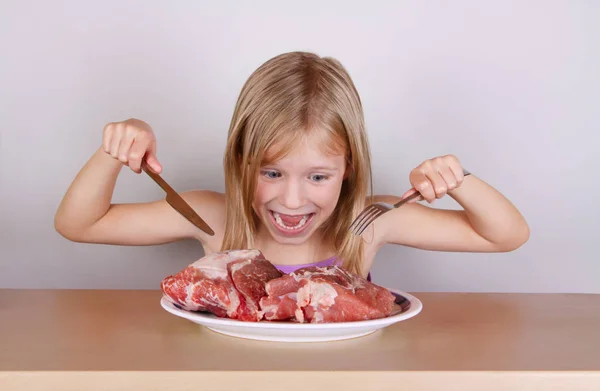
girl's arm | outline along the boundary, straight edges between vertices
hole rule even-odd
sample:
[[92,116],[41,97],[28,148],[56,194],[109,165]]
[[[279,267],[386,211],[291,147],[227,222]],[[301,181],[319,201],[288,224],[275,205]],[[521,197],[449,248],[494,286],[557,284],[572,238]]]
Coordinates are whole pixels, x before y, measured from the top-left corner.
[[462,206],[464,210],[451,210],[435,209],[412,202],[384,214],[374,222],[372,227],[375,240],[380,244],[389,243],[399,244],[427,250],[464,252],[503,252],[515,250],[524,244],[529,238],[529,227],[524,218],[514,205],[498,191],[474,175],[463,176],[461,165],[455,157],[450,155],[426,161],[411,172],[410,179],[414,188],[401,197],[387,196],[377,196],[376,201],[394,203],[411,194],[418,189],[424,199],[431,202],[448,194]]
[[[155,138],[151,128],[142,121],[129,120],[124,122],[107,125],[104,131],[102,147],[98,149],[80,171],[68,189],[56,213],[54,221],[55,229],[67,239],[78,242],[129,245],[150,245],[170,242],[187,238],[195,238],[203,242],[208,239],[207,235],[193,225],[177,212],[164,200],[143,203],[127,204],[115,204],[111,203],[116,180],[124,164],[128,165],[134,172],[139,173],[142,159],[146,160],[151,169],[159,173],[162,169],[155,155]],[[213,192],[191,191],[180,195],[214,228],[220,220],[219,213],[223,210],[221,197]]]

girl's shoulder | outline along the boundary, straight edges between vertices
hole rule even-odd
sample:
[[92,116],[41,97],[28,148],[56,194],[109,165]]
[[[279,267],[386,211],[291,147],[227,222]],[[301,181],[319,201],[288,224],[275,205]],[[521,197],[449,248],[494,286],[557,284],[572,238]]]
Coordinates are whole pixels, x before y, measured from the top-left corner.
[[210,249],[210,251],[216,251],[220,248],[223,238],[223,233],[225,229],[225,217],[226,209],[225,194],[220,192],[209,190],[191,190],[180,193],[180,195],[190,206],[215,232],[214,236],[207,235],[202,232],[198,232],[198,239],[202,242],[205,249]]
[[194,189],[196,190],[191,190],[180,193],[180,194],[188,203],[193,204],[201,208],[205,208],[208,206],[219,207],[225,208],[225,194],[220,192],[210,190],[198,189]]
[[225,195],[219,192],[208,190],[189,190],[178,194],[204,219],[205,215],[208,219],[212,215],[220,215],[225,209]]

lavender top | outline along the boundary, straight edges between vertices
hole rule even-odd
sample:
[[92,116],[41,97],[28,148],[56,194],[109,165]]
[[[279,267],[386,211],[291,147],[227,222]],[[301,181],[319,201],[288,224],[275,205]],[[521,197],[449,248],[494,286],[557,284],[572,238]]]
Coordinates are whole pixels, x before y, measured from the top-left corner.
[[288,274],[293,272],[301,268],[306,267],[316,266],[320,267],[333,266],[337,264],[339,267],[339,262],[337,261],[337,257],[332,257],[319,262],[313,263],[294,265],[273,265],[283,273]]
[[[336,265],[340,267],[341,263],[336,256],[329,258],[319,262],[313,263],[294,265],[274,265],[277,269],[281,271],[282,273],[287,274],[291,273],[301,268],[306,267],[316,266],[321,267],[332,266]],[[371,277],[370,272],[367,277],[367,281],[371,281]]]

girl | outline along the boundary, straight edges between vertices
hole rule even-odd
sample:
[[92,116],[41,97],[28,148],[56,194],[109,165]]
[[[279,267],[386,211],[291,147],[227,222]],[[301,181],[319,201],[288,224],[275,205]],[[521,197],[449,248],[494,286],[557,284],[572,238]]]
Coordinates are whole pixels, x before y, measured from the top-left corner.
[[225,194],[204,190],[186,192],[181,195],[215,231],[215,236],[208,236],[182,217],[163,200],[133,204],[112,204],[111,199],[118,174],[124,165],[139,174],[142,161],[159,174],[163,169],[156,156],[156,139],[153,129],[145,122],[134,119],[105,125],[102,145],[81,170],[69,188],[55,216],[55,226],[58,232],[71,241],[124,245],[154,245],[190,238],[200,240],[206,254],[229,249],[256,248],[285,273],[307,265],[329,265],[337,262],[350,271],[367,276],[378,249],[389,243],[437,251],[501,252],[515,250],[529,239],[529,227],[520,212],[498,191],[473,175],[465,176],[459,160],[451,154],[426,160],[411,171],[409,177],[412,188],[402,198],[418,191],[428,203],[449,194],[464,210],[440,210],[416,203],[409,203],[378,218],[360,238],[349,233],[351,221],[372,201],[397,202],[401,197],[380,195],[370,196],[371,182],[370,156],[361,102],[350,76],[338,61],[308,53],[294,52],[277,56],[259,67],[243,86],[230,125],[224,161]]

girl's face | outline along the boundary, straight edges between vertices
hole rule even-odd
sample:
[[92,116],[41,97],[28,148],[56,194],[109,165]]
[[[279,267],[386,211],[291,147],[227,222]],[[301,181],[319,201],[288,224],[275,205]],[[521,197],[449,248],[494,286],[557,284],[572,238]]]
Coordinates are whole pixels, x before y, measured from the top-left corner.
[[327,152],[321,143],[322,139],[309,136],[288,154],[281,159],[269,165],[261,166],[253,206],[255,212],[259,217],[262,224],[276,241],[282,244],[300,244],[309,238],[327,219],[333,212],[337,204],[346,168],[346,160],[343,154],[333,155]]

